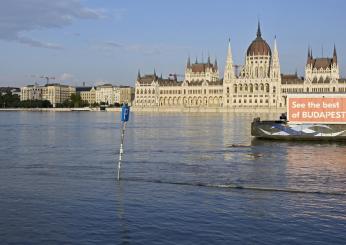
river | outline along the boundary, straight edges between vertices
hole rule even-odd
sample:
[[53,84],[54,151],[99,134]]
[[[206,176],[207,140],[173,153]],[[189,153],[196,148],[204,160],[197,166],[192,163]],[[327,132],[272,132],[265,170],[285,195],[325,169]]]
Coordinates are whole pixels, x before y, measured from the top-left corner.
[[[184,114],[172,113],[132,113],[125,134],[125,153],[121,171],[121,182],[116,181],[116,169],[120,138],[119,114],[103,112],[0,112],[0,244],[237,244],[344,244],[346,239],[346,144],[339,143],[275,142],[252,139],[250,135],[250,124],[253,118],[251,114],[203,113]],[[269,118],[273,115],[262,115],[262,118]]]

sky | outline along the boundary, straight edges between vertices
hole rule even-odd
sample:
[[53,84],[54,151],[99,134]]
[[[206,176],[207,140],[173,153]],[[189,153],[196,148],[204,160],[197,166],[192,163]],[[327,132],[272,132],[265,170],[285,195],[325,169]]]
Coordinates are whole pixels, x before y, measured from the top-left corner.
[[346,46],[345,17],[346,1],[340,0],[260,0],[243,0],[239,1],[221,0],[176,0],[172,1],[156,0],[130,0],[126,1],[94,0],[0,0],[0,86],[21,86],[35,83],[44,84],[43,76],[56,77],[53,81],[78,86],[85,82],[86,85],[96,85],[108,82],[117,85],[135,85],[138,69],[142,74],[156,73],[165,77],[170,73],[183,74],[188,56],[193,60],[206,61],[208,56],[213,60],[217,57],[221,77],[224,68],[229,37],[231,41],[234,64],[243,65],[246,50],[256,36],[257,22],[261,23],[262,37],[272,46],[276,35],[282,73],[292,73],[296,71],[303,76],[308,46],[312,48],[314,56],[332,56],[333,46],[336,45],[341,76],[346,76]]

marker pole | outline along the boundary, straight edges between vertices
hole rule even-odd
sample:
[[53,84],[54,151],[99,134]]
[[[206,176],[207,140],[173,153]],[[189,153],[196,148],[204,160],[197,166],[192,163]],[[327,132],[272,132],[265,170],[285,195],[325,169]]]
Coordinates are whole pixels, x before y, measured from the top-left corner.
[[121,141],[119,153],[118,169],[118,173],[117,178],[119,182],[120,179],[120,173],[122,157],[124,152],[123,150],[124,138],[126,126],[126,121],[124,122],[122,122],[122,128]]

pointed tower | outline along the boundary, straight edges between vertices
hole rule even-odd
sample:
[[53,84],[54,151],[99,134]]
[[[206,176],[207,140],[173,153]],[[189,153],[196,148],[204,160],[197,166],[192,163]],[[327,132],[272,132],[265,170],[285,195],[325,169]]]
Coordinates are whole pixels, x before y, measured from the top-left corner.
[[218,69],[217,59],[215,57],[214,66],[215,70],[219,70]]
[[186,67],[189,68],[191,67],[190,56],[188,56],[187,65]]
[[261,38],[261,32],[260,25],[260,21],[258,21],[258,25],[257,34],[257,38]]
[[138,69],[137,80],[140,80],[141,76],[140,73],[140,69]]
[[210,66],[211,62],[210,59],[210,55],[208,53],[208,58],[207,62]]
[[332,60],[333,64],[337,64],[337,54],[335,44],[334,45],[333,56]]
[[312,50],[309,46],[308,48],[308,52],[307,61],[307,65],[311,65],[313,63]]
[[275,35],[274,42],[274,46],[272,58],[271,63],[270,76],[273,78],[280,78],[280,73],[281,75],[280,69],[279,56],[277,46],[276,36]]
[[233,61],[231,48],[230,39],[229,40],[228,45],[227,56],[225,68],[224,75],[224,81],[226,82],[230,82],[233,78],[234,80],[235,76],[233,66]]

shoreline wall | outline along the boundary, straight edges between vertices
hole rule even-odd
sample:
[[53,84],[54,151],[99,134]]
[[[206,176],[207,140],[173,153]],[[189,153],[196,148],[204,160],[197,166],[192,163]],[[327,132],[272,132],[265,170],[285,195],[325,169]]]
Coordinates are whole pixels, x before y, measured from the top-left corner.
[[[144,108],[140,107],[131,107],[131,112],[166,113],[254,113],[252,114],[261,113],[282,113],[286,112],[286,108],[227,108],[212,108],[180,107],[181,108],[173,107],[172,108],[166,107],[148,107]],[[0,108],[0,112],[5,111],[9,112],[10,111],[14,111],[37,112],[103,112],[98,108]],[[122,108],[106,108],[105,112],[120,112]]]

